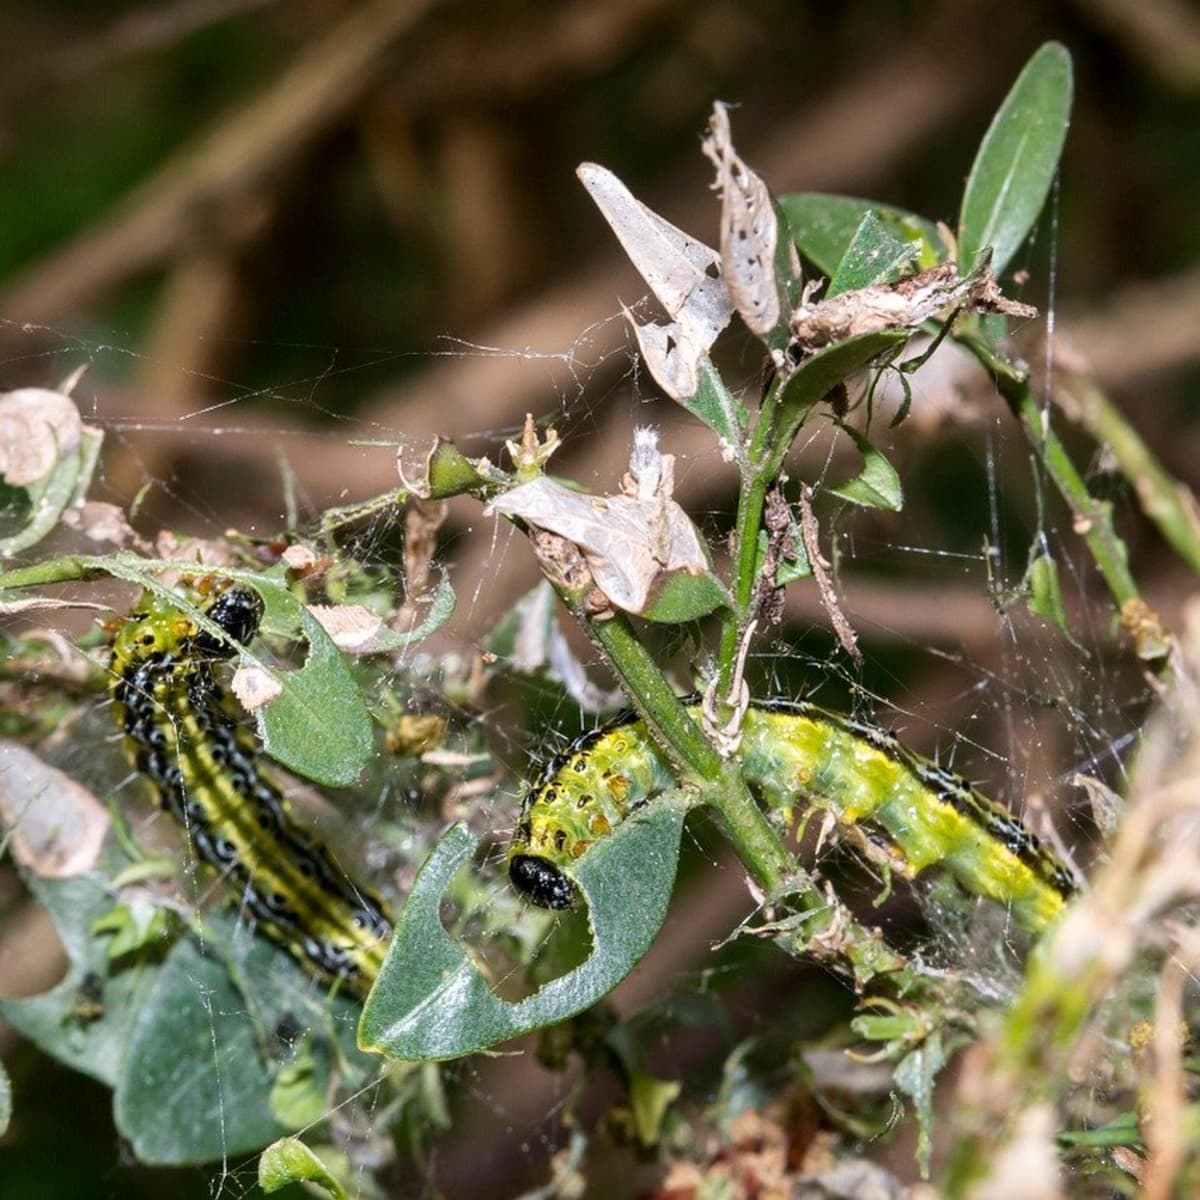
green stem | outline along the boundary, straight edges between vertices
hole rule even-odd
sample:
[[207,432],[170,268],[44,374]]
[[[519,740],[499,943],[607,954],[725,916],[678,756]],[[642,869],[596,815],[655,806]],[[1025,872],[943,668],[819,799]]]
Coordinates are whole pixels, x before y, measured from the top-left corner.
[[970,350],[992,376],[999,391],[1025,429],[1028,438],[1053,484],[1074,515],[1076,531],[1080,533],[1121,613],[1122,621],[1132,631],[1140,658],[1147,659],[1163,658],[1170,643],[1156,616],[1142,598],[1128,566],[1125,545],[1113,529],[1111,505],[1090,495],[1083,479],[1050,424],[1029,383],[1028,371],[1003,357],[977,336],[968,333],[955,335],[956,340]]
[[771,892],[797,871],[797,865],[748,789],[736,764],[723,759],[669,686],[650,654],[637,638],[627,618],[620,614],[601,620],[588,617],[573,604],[573,610],[607,658],[658,743],[671,759],[702,781],[705,800],[719,813],[732,846],[760,886]]
[[1200,575],[1200,506],[1192,490],[1169,475],[1113,402],[1091,381],[1076,377],[1058,381],[1052,397],[1069,419],[1079,424],[1097,441],[1109,449],[1125,477],[1135,489],[1143,510],[1164,537],[1191,568]]
[[781,941],[794,954],[812,953],[836,925],[839,934],[835,946],[825,948],[833,964],[844,969],[845,962],[859,987],[880,975],[890,975],[900,991],[914,981],[902,957],[885,944],[877,932],[860,926],[839,907],[833,907],[785,847],[779,835],[747,787],[737,762],[722,759],[669,687],[658,668],[623,615],[600,621],[587,616],[573,603],[572,610],[608,658],[663,752],[701,778],[702,799],[717,812],[731,845],[759,887],[770,896],[787,895],[789,910],[806,915],[794,931],[783,935]]
[[0,591],[80,580],[102,573],[103,568],[95,565],[97,560],[87,556],[65,556],[0,573]]
[[720,690],[728,694],[741,638],[753,614],[751,610],[757,579],[759,536],[767,491],[778,471],[769,452],[775,439],[781,382],[777,380],[765,396],[757,418],[743,465],[734,533],[735,560],[732,579],[735,607],[724,622],[718,658]]
[[580,611],[578,605],[571,605],[574,614],[601,649],[653,735],[675,764],[706,783],[715,783],[723,776],[725,763],[675,694],[647,649],[637,638],[626,616],[618,614],[605,619],[595,619]]

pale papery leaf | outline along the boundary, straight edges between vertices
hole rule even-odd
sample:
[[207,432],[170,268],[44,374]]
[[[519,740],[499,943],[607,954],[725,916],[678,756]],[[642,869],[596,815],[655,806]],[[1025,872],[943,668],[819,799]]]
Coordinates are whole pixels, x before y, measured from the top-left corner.
[[26,486],[46,477],[60,459],[79,449],[84,427],[76,406],[70,398],[56,391],[38,388],[24,388],[0,394],[0,474],[11,486]]
[[41,878],[68,878],[94,869],[111,820],[107,809],[90,791],[16,742],[0,739],[0,833],[8,837],[16,861]]
[[297,571],[303,571],[309,569],[317,563],[318,559],[314,551],[307,546],[300,544],[294,544],[289,546],[282,552],[281,557],[284,563],[291,569]]
[[361,605],[308,605],[308,610],[322,626],[339,649],[348,654],[357,655],[370,653],[383,626],[383,621],[378,615]]
[[778,219],[768,190],[762,179],[743,162],[733,147],[727,107],[716,102],[703,148],[717,170],[716,184],[722,198],[721,233],[721,271],[734,306],[750,331],[758,336],[765,336],[779,324],[781,314],[779,286],[775,267],[778,238]]
[[261,667],[251,665],[240,667],[235,673],[230,683],[231,690],[244,709],[249,712],[254,712],[276,699],[282,693],[282,686],[278,680]]
[[114,544],[121,547],[136,543],[139,537],[129,524],[122,509],[118,506],[107,502],[88,500],[78,508],[70,509],[63,514],[63,524],[76,529],[91,541]]
[[597,496],[576,492],[553,480],[544,477],[519,486],[494,499],[488,511],[523,520],[530,525],[557,534],[580,547],[597,587],[618,607],[635,614],[644,611],[653,588],[663,575],[681,570],[696,576],[710,570],[703,542],[684,510],[673,500],[663,495],[647,501],[628,496]]
[[720,258],[714,250],[668,222],[636,199],[616,176],[599,165],[583,163],[576,173],[613,230],[629,258],[687,340],[707,350],[730,321],[733,309],[728,290],[719,275]]

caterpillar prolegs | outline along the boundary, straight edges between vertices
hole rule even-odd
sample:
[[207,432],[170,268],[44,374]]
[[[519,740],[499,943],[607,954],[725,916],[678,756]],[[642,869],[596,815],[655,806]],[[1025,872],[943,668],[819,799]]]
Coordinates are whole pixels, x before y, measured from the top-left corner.
[[[739,756],[745,780],[770,807],[789,816],[803,806],[826,811],[838,827],[862,829],[888,843],[888,863],[910,877],[937,863],[969,892],[1006,904],[1019,925],[1039,933],[1055,918],[1074,889],[1072,875],[1020,820],[956,775],[912,753],[884,731],[804,703],[774,702],[751,707],[745,714]],[[511,882],[534,904],[551,909],[571,906],[575,893],[565,869],[633,810],[676,781],[637,715],[627,714],[582,737],[549,764],[538,786],[528,793],[507,855]],[[700,706],[689,701],[689,712],[698,717]]]
[[214,665],[254,639],[264,612],[260,595],[248,586],[214,584],[207,593],[188,596],[227,637],[221,640],[204,630],[180,608],[159,594],[146,591],[116,636],[113,648],[111,693],[125,745],[139,772],[153,783],[160,805],[181,823],[197,855],[238,887],[240,900],[259,927],[318,977],[343,980],[355,993],[364,994],[378,975],[392,927],[383,899],[347,878],[321,841],[298,825],[279,789],[262,767],[256,738],[237,715],[214,676]]

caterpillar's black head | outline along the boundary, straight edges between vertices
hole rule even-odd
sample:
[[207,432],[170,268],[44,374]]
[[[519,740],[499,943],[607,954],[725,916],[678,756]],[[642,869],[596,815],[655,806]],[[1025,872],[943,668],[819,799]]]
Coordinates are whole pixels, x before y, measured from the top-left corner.
[[[256,635],[264,612],[264,604],[259,594],[249,587],[234,585],[221,592],[209,606],[205,614],[220,627],[232,641],[242,645],[248,645]],[[196,635],[194,646],[199,653],[214,658],[229,658],[234,652],[234,647],[202,630]]]
[[509,875],[513,886],[528,900],[536,906],[551,909],[566,909],[572,907],[575,897],[574,888],[563,872],[546,859],[539,856],[524,854],[515,854],[509,862]]

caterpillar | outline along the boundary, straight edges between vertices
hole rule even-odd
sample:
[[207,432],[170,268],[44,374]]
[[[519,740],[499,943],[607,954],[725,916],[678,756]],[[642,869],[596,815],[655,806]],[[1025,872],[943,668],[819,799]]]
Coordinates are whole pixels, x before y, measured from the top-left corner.
[[[798,804],[825,810],[838,826],[855,833],[866,851],[909,878],[937,863],[970,892],[1008,905],[1016,922],[1033,933],[1041,932],[1055,919],[1074,890],[1073,875],[1018,818],[953,773],[907,750],[893,736],[867,723],[830,713],[807,703],[776,701],[750,707],[745,714],[738,756],[745,781],[789,822]],[[581,737],[549,763],[538,785],[527,794],[507,855],[510,881],[531,903],[548,909],[572,906],[576,892],[568,876],[569,866],[636,808],[675,783],[675,777],[637,714],[630,712]],[[691,697],[684,703],[695,718],[701,706]]]
[[340,981],[353,992],[364,997],[381,967],[393,923],[381,897],[346,878],[325,846],[297,823],[277,784],[263,768],[256,738],[236,714],[215,677],[214,667],[254,640],[263,615],[263,600],[248,586],[204,579],[190,598],[224,634],[220,639],[203,629],[177,605],[156,592],[145,591],[113,640],[110,690],[124,745],[139,773],[153,784],[160,806],[181,824],[197,856],[237,885],[241,902],[261,929],[319,978]]

